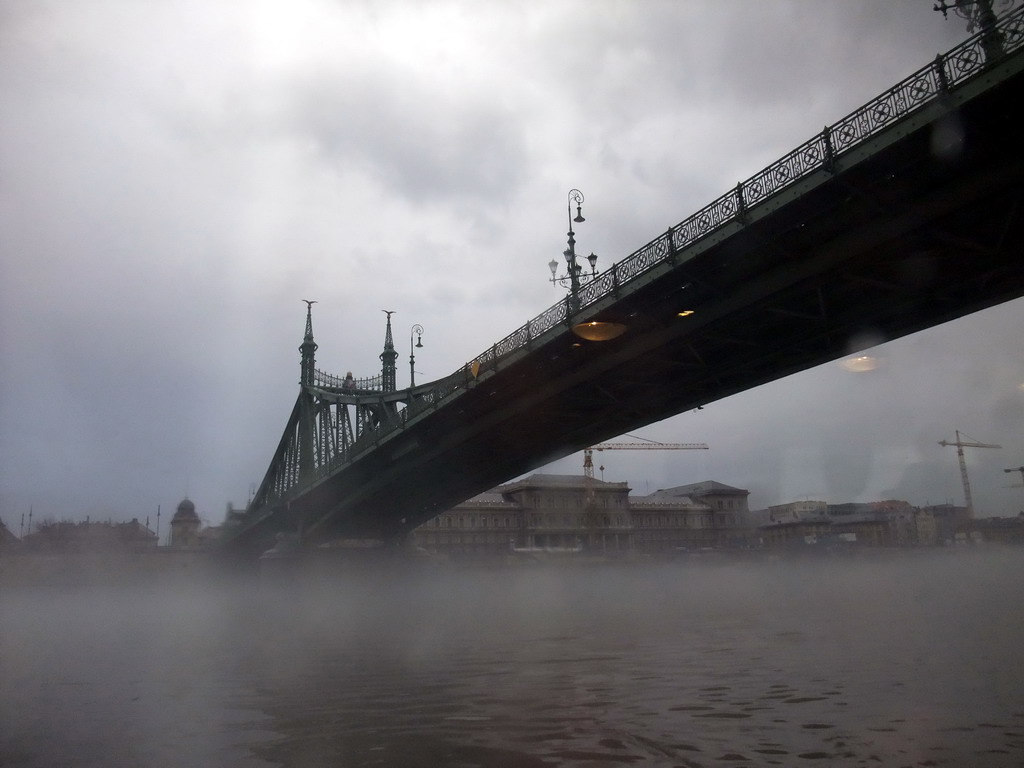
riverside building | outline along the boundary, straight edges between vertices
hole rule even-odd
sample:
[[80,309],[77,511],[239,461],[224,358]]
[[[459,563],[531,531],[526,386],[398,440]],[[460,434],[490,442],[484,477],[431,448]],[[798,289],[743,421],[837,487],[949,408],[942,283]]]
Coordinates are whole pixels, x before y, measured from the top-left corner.
[[430,552],[454,556],[484,556],[516,552],[585,553],[608,555],[670,553],[683,550],[737,546],[745,542],[746,491],[712,481],[657,491],[647,496],[631,497],[628,482],[605,482],[587,476],[535,474],[480,494],[433,518],[414,531],[415,544]]

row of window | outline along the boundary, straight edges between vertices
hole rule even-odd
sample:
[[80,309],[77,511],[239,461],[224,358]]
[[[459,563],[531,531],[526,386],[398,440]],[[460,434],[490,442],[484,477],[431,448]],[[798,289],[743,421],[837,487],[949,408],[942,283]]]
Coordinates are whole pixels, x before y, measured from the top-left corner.
[[463,529],[467,527],[472,528],[512,528],[518,516],[508,515],[479,514],[459,515],[443,514],[426,522],[422,527],[429,528],[454,528]]
[[[570,498],[573,506],[580,509],[585,503],[585,498],[576,492],[570,495],[559,494],[550,496],[531,495],[528,500],[533,508],[547,507],[548,508],[557,506],[563,508],[570,508]],[[593,501],[595,505],[604,508],[610,506],[608,496],[604,494],[594,495]],[[618,507],[623,506],[624,496],[617,495],[612,497],[611,505]]]
[[[601,539],[601,541],[613,541],[627,545],[632,542],[643,549],[662,549],[681,546],[700,546],[712,544],[715,540],[710,531],[682,535],[678,532],[654,531],[645,531],[633,535],[627,534],[614,534],[614,539]],[[489,545],[491,550],[505,550],[515,541],[511,536],[498,532],[450,532],[421,532],[419,540],[420,544],[429,549],[454,545]],[[582,538],[557,535],[530,537],[529,543],[535,546],[568,546],[581,543]]]
[[437,545],[462,544],[491,544],[507,548],[513,540],[500,533],[475,534],[457,533],[452,534],[442,533],[432,533],[425,535],[421,542],[425,546],[429,547]]
[[[519,515],[482,514],[459,514],[445,513],[424,523],[424,528],[467,529],[479,528],[488,529],[511,528],[518,525]],[[596,525],[607,527],[624,527],[630,524],[625,515],[594,515],[591,520],[585,515],[530,513],[529,525],[534,528],[587,528]],[[715,522],[711,514],[696,515],[683,513],[670,515],[635,515],[632,520],[632,527],[643,528],[673,527],[678,528],[709,528],[714,526]],[[726,528],[735,525],[735,516],[729,515],[721,518],[718,523]]]

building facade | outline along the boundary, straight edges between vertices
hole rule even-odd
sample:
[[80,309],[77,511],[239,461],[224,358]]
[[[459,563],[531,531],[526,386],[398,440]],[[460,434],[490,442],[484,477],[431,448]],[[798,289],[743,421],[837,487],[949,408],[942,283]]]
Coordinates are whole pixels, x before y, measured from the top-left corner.
[[[747,541],[743,524],[747,491],[716,483],[698,484],[660,491],[648,496],[631,499],[628,483],[606,482],[585,476],[534,474],[477,496],[441,514],[419,527],[413,534],[416,545],[430,552],[455,556],[480,556],[524,552],[569,553],[580,552],[616,556],[637,553],[667,553],[688,549],[729,546]],[[699,501],[679,491],[684,488],[693,488],[706,499]]]
[[824,517],[827,512],[827,503],[823,501],[809,500],[802,500],[768,507],[768,522],[784,523],[818,519]]
[[26,535],[22,541],[25,552],[36,553],[67,554],[93,552],[134,552],[155,551],[157,546],[157,536],[134,517],[130,522],[121,523],[85,521],[81,522],[47,521],[39,524],[34,531]]
[[686,501],[696,507],[704,507],[707,511],[700,527],[703,531],[697,538],[700,547],[725,548],[745,547],[750,544],[749,512],[748,501],[749,491],[711,480],[656,491],[648,497],[661,502],[673,500],[680,502]]
[[171,548],[183,549],[194,548],[200,544],[200,532],[201,522],[193,503],[190,499],[186,498],[180,502],[170,523],[171,532],[170,543]]
[[922,510],[930,514],[934,522],[935,535],[938,544],[951,545],[957,541],[957,534],[970,520],[966,507],[947,504],[924,506]]
[[[853,544],[871,546],[932,546],[943,543],[951,543],[956,528],[950,522],[948,534],[941,532],[932,508],[918,508],[902,500],[886,500],[881,502],[826,505],[822,502],[799,502],[768,508],[774,512],[768,523],[757,526],[757,539],[762,546],[797,547],[808,545]],[[950,511],[946,518],[951,521],[957,517],[955,511]],[[815,508],[801,505],[820,505]]]

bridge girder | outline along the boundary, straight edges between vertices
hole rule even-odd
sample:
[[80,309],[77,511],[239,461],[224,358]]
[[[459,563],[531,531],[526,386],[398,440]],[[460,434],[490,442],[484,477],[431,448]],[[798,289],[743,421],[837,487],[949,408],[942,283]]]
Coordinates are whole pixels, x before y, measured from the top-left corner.
[[[290,513],[271,513],[250,527],[264,531],[299,523],[314,544],[350,534],[395,538],[468,497],[566,455],[640,427],[856,351],[856,345],[893,339],[1024,295],[1024,217],[1021,202],[1024,174],[1014,107],[1024,98],[1024,61],[1019,51],[965,87],[840,155],[755,208],[745,210],[688,249],[660,262],[582,310],[572,322],[612,319],[626,324],[626,334],[607,342],[581,342],[565,324],[542,333],[512,352],[493,356],[493,364],[475,376],[465,370],[418,388],[419,404],[394,413],[402,425],[379,440],[369,428],[376,418],[369,403],[362,402],[363,431],[374,447],[327,471],[317,483],[285,499]],[[958,140],[953,147],[940,145],[953,126]]]

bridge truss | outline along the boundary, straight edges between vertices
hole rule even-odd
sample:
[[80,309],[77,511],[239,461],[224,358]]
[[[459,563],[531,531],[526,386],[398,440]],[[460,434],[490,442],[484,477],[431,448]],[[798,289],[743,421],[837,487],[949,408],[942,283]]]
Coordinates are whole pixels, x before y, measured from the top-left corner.
[[[1023,8],[997,21],[1001,55],[991,53],[991,28],[965,41],[634,252],[443,379],[403,391],[389,391],[387,361],[381,383],[355,387],[315,370],[309,313],[300,394],[268,471],[233,540],[243,542],[274,530],[299,530],[325,540],[349,529],[398,536],[450,505],[537,466],[629,430],[848,353],[847,340],[860,327],[878,327],[894,338],[1024,294],[1021,263],[1023,171],[1015,108],[1024,90],[1024,12]],[[575,325],[604,318],[627,322],[631,330],[621,339],[588,348],[585,360],[571,331]],[[944,164],[934,150],[942,126],[959,126],[974,141],[965,162]],[[684,332],[671,319],[682,309],[699,311]],[[514,428],[514,413],[538,417],[528,434]],[[399,469],[409,484],[420,486],[417,499],[395,487]],[[430,489],[444,478],[450,482],[444,492]],[[454,468],[438,462],[455,455]]]

